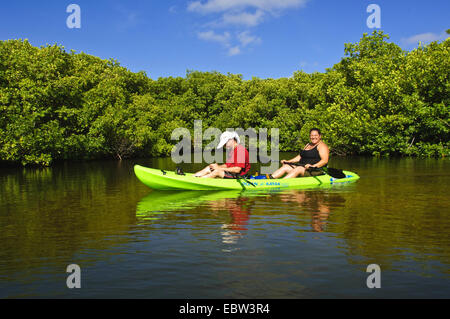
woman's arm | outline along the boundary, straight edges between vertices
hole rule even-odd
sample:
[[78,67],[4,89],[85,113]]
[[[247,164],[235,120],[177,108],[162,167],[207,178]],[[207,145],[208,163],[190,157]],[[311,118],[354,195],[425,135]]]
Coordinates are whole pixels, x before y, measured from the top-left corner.
[[285,164],[285,162],[295,163],[300,161],[301,157],[302,156],[298,155],[297,156],[288,161],[284,160],[281,161],[282,164]]

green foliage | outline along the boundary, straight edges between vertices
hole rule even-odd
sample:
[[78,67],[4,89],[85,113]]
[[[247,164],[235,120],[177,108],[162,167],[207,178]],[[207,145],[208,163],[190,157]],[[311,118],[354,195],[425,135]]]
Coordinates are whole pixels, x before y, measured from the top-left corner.
[[307,142],[310,128],[319,126],[334,155],[363,154],[388,156],[397,155],[438,157],[450,155],[449,107],[450,91],[449,77],[450,61],[450,40],[419,47],[410,52],[405,52],[395,44],[387,42],[388,36],[379,30],[370,35],[364,34],[359,43],[345,44],[345,58],[325,72],[309,74],[299,71],[289,78],[243,80],[241,75],[188,71],[186,77],[149,79],[144,72],[132,73],[114,60],[104,60],[83,53],[67,52],[60,46],[33,47],[27,40],[0,41],[0,160],[26,164],[49,165],[55,160],[168,155],[176,141],[170,140],[172,130],[178,127],[187,127],[192,133],[194,120],[202,119],[204,128],[212,126],[222,130],[231,128],[280,128],[280,150],[285,151],[296,151]]

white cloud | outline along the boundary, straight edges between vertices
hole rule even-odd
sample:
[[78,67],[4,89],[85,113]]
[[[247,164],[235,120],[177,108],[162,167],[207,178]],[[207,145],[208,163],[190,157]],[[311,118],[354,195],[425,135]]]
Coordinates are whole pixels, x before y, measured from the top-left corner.
[[256,37],[251,36],[248,32],[243,32],[237,35],[241,45],[237,45],[233,46],[231,44],[232,37],[229,32],[225,32],[222,34],[217,33],[211,30],[207,31],[197,33],[198,38],[205,41],[214,42],[218,43],[227,48],[227,53],[229,56],[233,56],[237,55],[241,53],[241,46],[244,47],[251,43],[260,41],[260,39]]
[[308,0],[209,0],[205,1],[195,1],[188,4],[187,11],[194,12],[206,15],[211,14],[221,14],[221,18],[213,21],[210,25],[214,26],[237,25],[252,27],[259,25],[269,13],[274,16],[279,16],[281,11],[303,6]]
[[269,17],[279,17],[284,10],[298,8],[305,4],[310,0],[197,0],[188,2],[187,11],[202,14],[212,18],[201,28],[207,28],[212,29],[232,27],[236,29],[232,37],[228,31],[223,34],[218,34],[211,30],[197,33],[199,38],[206,41],[212,41],[220,43],[226,47],[228,51],[228,55],[232,56],[240,54],[242,49],[252,44],[257,44],[261,43],[261,39],[256,36],[250,35],[248,28],[254,28],[262,23]]
[[221,24],[226,25],[241,25],[251,27],[259,25],[263,20],[265,13],[261,10],[257,10],[257,11],[253,13],[243,12],[228,12],[223,14]]
[[239,47],[240,46],[237,46],[229,48],[228,53],[229,56],[232,56],[237,55],[241,53],[241,51]]
[[444,40],[450,36],[448,35],[445,31],[440,34],[430,33],[425,33],[414,35],[410,37],[406,38],[402,38],[401,40],[404,44],[409,45],[418,44],[419,42],[428,43],[435,41],[439,41]]
[[245,31],[238,34],[237,37],[243,47],[244,47],[252,43],[257,44],[261,43],[261,39],[258,37],[250,35],[250,33],[249,31]]
[[227,54],[230,56],[234,56],[242,53],[241,48],[245,47],[251,44],[259,44],[262,40],[258,37],[251,35],[249,31],[244,31],[236,34],[236,38],[239,43],[233,46],[231,44],[235,38],[228,32],[224,32],[223,34],[217,33],[212,30],[201,32],[197,33],[198,38],[205,41],[214,42],[218,43],[227,48]]
[[218,34],[211,30],[210,31],[200,32],[197,33],[198,37],[203,40],[221,43],[222,44],[226,46],[228,46],[229,45],[230,35],[227,31],[222,34]]
[[188,4],[188,11],[203,13],[214,13],[223,12],[231,10],[242,10],[248,8],[254,8],[259,9],[264,11],[268,11],[281,10],[291,8],[296,8],[301,6],[305,4],[308,0],[209,0],[205,1],[193,1]]

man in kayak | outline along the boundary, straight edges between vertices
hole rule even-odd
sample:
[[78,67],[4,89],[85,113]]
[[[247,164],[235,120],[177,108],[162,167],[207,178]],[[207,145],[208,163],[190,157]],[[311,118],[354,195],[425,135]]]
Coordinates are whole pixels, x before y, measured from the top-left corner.
[[219,144],[217,148],[218,150],[225,146],[228,152],[228,156],[225,164],[220,165],[216,163],[211,164],[202,170],[193,175],[197,177],[214,178],[236,178],[245,175],[250,169],[249,153],[245,147],[240,144],[240,140],[238,134],[235,132],[226,131],[221,135]]
[[[289,161],[283,160],[280,162],[284,165],[281,167],[270,176],[273,178],[280,178],[286,174],[285,178],[294,178],[300,176],[304,176],[308,168],[314,167],[319,168],[327,165],[329,158],[329,148],[321,139],[321,134],[320,129],[314,128],[310,130],[310,141],[300,153]],[[317,171],[309,173],[313,176],[317,175]],[[294,163],[295,165],[288,163]]]

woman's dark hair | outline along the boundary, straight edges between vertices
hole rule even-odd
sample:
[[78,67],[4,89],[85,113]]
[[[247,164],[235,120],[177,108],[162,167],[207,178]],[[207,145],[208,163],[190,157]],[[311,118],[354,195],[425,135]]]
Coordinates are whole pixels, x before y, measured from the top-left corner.
[[319,135],[321,135],[321,131],[317,128],[312,128],[310,131],[310,135],[313,131],[317,131]]

